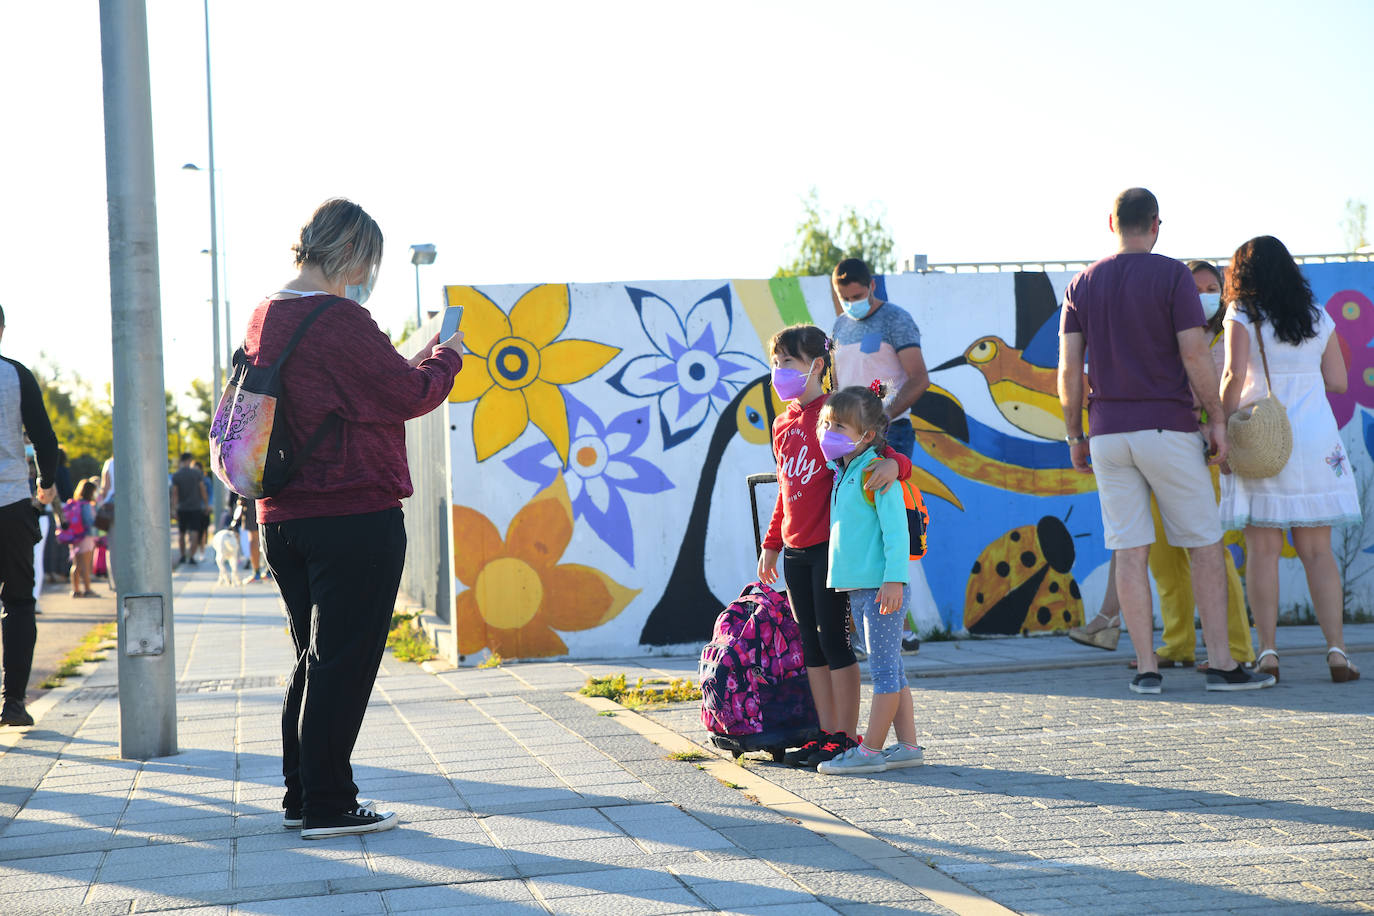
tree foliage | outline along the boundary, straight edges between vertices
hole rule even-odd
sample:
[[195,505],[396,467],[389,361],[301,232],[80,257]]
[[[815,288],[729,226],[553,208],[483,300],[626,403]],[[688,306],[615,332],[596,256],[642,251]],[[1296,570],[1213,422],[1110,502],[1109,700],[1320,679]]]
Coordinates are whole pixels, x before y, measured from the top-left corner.
[[828,275],[844,259],[854,257],[863,259],[875,273],[889,272],[895,268],[892,236],[883,224],[881,215],[861,212],[852,205],[845,207],[834,222],[820,206],[817,190],[813,187],[803,199],[803,217],[797,228],[796,252],[791,261],[778,268],[775,277]]
[[[74,480],[98,475],[104,460],[113,454],[113,411],[111,387],[108,383],[98,389],[79,375],[54,366],[46,357],[34,370],[50,420],[59,443],[67,452],[70,471]],[[193,406],[185,414],[179,409],[177,396],[169,391],[164,394],[168,433],[167,458],[169,466],[174,466],[181,452],[189,451],[209,468],[208,434],[213,408],[213,397],[207,382],[197,379],[192,382],[186,394]]]
[[1354,252],[1370,244],[1366,234],[1367,230],[1367,206],[1363,201],[1355,199],[1347,199],[1345,206],[1345,216],[1341,224],[1347,252]]

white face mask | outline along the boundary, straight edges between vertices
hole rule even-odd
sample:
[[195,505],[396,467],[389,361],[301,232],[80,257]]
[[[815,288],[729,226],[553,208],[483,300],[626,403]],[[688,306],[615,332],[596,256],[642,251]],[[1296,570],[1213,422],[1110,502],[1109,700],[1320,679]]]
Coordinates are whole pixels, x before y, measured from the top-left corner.
[[350,284],[345,287],[345,297],[351,299],[360,305],[364,305],[369,298],[375,283],[379,265],[373,267],[364,279],[363,283],[356,285]]
[[1220,307],[1221,294],[1218,292],[1213,293],[1201,293],[1199,294],[1205,319],[1209,320],[1217,313]]

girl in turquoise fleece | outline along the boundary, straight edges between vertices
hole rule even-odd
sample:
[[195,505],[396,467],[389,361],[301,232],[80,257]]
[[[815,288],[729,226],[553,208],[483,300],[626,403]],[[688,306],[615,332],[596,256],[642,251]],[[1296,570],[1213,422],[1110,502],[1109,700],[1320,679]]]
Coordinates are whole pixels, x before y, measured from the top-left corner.
[[[903,610],[908,602],[910,536],[903,494],[895,487],[882,494],[865,491],[863,483],[884,443],[883,432],[887,422],[882,403],[883,384],[874,382],[875,390],[851,386],[832,395],[820,412],[818,430],[822,452],[835,474],[831,498],[828,587],[849,593],[851,614],[863,618],[874,695],[866,734],[861,744],[817,766],[820,773],[869,773],[922,764],[922,753],[917,743],[912,700],[901,659]],[[883,748],[890,727],[896,730],[897,744]]]

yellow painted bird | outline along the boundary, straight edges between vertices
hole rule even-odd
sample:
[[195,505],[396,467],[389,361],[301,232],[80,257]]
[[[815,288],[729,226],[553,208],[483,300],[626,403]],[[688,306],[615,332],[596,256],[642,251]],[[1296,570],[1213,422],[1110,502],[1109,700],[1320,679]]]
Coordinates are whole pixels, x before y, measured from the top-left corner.
[[[997,336],[986,336],[975,341],[963,354],[936,367],[935,371],[968,364],[983,373],[996,407],[1009,423],[1032,435],[1049,440],[1063,441],[1067,435],[1057,391],[1057,368],[1036,366],[1025,360],[1020,349],[1013,347]],[[1086,410],[1084,416],[1084,430],[1088,430]]]

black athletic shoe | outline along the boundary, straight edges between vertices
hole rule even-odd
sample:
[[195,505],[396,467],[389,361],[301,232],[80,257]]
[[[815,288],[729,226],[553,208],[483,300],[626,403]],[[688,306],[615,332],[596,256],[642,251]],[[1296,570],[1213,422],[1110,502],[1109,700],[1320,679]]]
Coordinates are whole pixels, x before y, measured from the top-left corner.
[[0,725],[23,727],[35,725],[35,720],[27,711],[23,700],[6,700],[3,705],[3,709],[0,713]]
[[850,748],[858,746],[859,742],[847,734],[841,733],[827,734],[819,747],[803,765],[810,767],[816,767],[822,762],[830,760],[840,755]]
[[1138,673],[1129,686],[1132,691],[1141,694],[1160,694],[1162,690],[1162,676],[1156,672]]
[[919,638],[914,634],[904,634],[902,641],[902,651],[908,653],[919,653],[921,642]]
[[798,748],[788,752],[784,758],[784,764],[791,766],[806,766],[805,761],[818,750],[822,741],[829,736],[822,732],[821,737],[812,740]]
[[288,808],[284,810],[283,825],[285,829],[301,829],[303,826],[303,817],[301,809],[297,808]]
[[1255,671],[1248,671],[1239,664],[1235,668],[1225,671],[1209,667],[1206,672],[1206,691],[1236,691],[1260,689],[1273,686],[1277,681],[1274,675]]
[[304,818],[301,834],[302,839],[320,839],[335,836],[385,831],[397,827],[399,820],[394,812],[380,812],[362,806],[336,815],[320,817],[311,816]]

